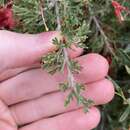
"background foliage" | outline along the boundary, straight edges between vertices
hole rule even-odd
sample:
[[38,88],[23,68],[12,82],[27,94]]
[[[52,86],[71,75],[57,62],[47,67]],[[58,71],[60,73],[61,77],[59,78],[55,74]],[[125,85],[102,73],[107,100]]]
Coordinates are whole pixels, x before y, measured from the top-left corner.
[[[116,95],[113,101],[106,105],[99,107],[102,111],[102,120],[99,126],[94,130],[128,130],[130,126],[130,21],[129,17],[130,15],[129,11],[121,11],[124,21],[119,21],[119,17],[115,16],[115,9],[112,5],[112,0],[59,0],[58,2],[60,21],[61,23],[62,33],[67,36],[69,42],[76,41],[79,43],[83,43],[87,46],[85,50],[85,54],[90,52],[94,52],[99,53],[107,58],[110,64],[110,69],[108,78],[114,82],[116,90]],[[56,0],[44,0],[44,2],[39,0],[14,0],[13,10],[15,15],[16,20],[16,27],[12,30],[19,32],[37,33],[49,30],[56,30],[57,26],[57,15],[55,9],[55,4]],[[121,5],[130,9],[130,0],[116,0]],[[6,3],[6,0],[0,0],[0,4],[3,5]]]

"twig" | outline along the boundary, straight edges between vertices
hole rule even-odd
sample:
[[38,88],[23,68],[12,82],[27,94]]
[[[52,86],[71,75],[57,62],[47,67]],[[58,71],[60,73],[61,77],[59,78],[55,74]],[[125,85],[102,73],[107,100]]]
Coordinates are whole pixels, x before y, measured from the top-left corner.
[[[69,56],[66,48],[64,46],[63,50],[64,56],[64,65],[62,66],[65,66],[66,64],[68,75],[69,87],[73,87],[75,90],[75,84],[76,86],[75,79],[72,72],[70,68],[71,64],[70,66]],[[57,19],[57,29],[55,30],[61,31],[61,24],[60,18],[59,14],[60,16],[59,11],[58,4],[56,0],[55,1],[55,7]]]
[[107,47],[113,56],[115,55],[114,51],[113,50],[110,46],[110,44],[108,40],[108,38],[105,34],[98,21],[96,17],[97,16],[92,16],[92,18],[96,25],[100,33],[103,37]]
[[45,30],[48,31],[49,31],[49,28],[47,26],[44,15],[44,10],[43,5],[42,7],[43,2],[44,1],[40,0],[40,12],[42,17],[43,23],[45,27]]
[[74,77],[70,69],[70,63],[68,53],[66,49],[67,48],[63,48],[64,55],[65,59],[66,67],[67,65],[68,77],[69,84],[70,86],[68,87],[73,87],[75,90],[75,84],[76,86]]
[[56,0],[55,1],[55,8],[57,19],[57,29],[55,30],[61,31],[61,27],[60,18],[59,14],[60,16],[59,11],[58,4]]

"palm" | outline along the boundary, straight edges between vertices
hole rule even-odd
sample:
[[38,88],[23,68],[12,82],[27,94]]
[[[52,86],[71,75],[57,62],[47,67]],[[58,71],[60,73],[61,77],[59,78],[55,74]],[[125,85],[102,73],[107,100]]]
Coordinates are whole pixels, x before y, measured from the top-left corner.
[[[21,130],[37,130],[35,129],[41,130],[45,129],[46,130],[90,130],[97,126],[99,122],[100,118],[100,114],[97,108],[93,107],[86,115],[82,112],[81,108],[78,108],[75,102],[71,103],[68,109],[64,108],[64,100],[67,93],[63,94],[58,89],[58,84],[64,80],[66,76],[58,73],[53,76],[50,75],[44,71],[39,68],[41,67],[37,63],[38,58],[43,54],[49,50],[53,50],[47,45],[42,46],[42,41],[50,42],[50,38],[39,37],[42,35],[37,36],[29,36],[24,35],[22,48],[25,49],[24,53],[14,49],[16,52],[12,51],[9,56],[11,55],[12,61],[5,64],[8,68],[8,72],[6,68],[1,69],[0,81],[1,79],[0,90],[0,97],[3,102],[8,106],[5,106],[1,101],[0,108],[2,108],[0,112],[0,118],[3,124],[0,126],[0,130],[6,129],[11,130],[16,130],[16,126],[23,126],[18,129]],[[113,86],[111,82],[104,78],[107,74],[108,68],[108,63],[104,58],[97,54],[91,54],[79,57],[78,57],[81,53],[81,49],[77,49],[77,52],[70,52],[73,58],[77,56],[76,61],[77,59],[83,68],[80,74],[75,76],[78,81],[83,83],[87,85],[87,90],[84,94],[86,98],[90,98],[94,100],[96,106],[97,105],[104,104],[108,102],[113,98],[114,92]],[[23,38],[19,34],[15,34],[17,40],[10,40],[9,44],[20,44],[20,38]],[[26,45],[30,41],[29,49],[32,49],[27,51]],[[0,37],[0,41],[3,41],[2,37]],[[37,42],[36,37],[40,38]],[[41,47],[44,47],[42,51]],[[7,55],[7,53],[3,53]],[[73,124],[71,123],[73,120]],[[52,46],[51,44],[48,45]]]

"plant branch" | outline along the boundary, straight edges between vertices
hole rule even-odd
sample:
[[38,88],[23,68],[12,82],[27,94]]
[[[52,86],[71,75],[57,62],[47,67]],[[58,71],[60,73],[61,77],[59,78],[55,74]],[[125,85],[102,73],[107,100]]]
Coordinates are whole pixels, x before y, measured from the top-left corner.
[[57,29],[55,30],[61,31],[61,27],[60,18],[59,9],[58,5],[57,0],[53,0],[55,1],[55,8],[57,19]]
[[[69,87],[73,87],[75,90],[75,85],[76,85],[74,77],[72,72],[70,68],[71,64],[70,66],[69,56],[66,48],[64,46],[63,50],[64,56],[64,61],[63,66],[64,68],[66,64],[68,75]],[[60,17],[58,5],[57,1],[55,0],[55,7],[57,19],[57,29],[55,30],[61,31],[61,26]]]
[[40,7],[40,12],[43,22],[44,26],[46,31],[49,31],[49,28],[47,26],[44,15],[44,11],[43,4],[43,0],[40,0],[40,5],[39,3]]
[[114,57],[115,54],[113,50],[110,45],[109,40],[108,42],[108,38],[105,34],[98,21],[96,17],[97,16],[92,16],[93,21],[95,22],[96,26],[100,33],[103,37],[106,44],[106,46]]

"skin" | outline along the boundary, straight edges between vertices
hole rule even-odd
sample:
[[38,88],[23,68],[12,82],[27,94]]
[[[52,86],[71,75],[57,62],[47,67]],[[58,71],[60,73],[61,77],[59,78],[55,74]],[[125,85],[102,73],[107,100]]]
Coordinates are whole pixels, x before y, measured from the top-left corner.
[[60,39],[61,37],[59,32],[50,32],[32,35],[30,34],[21,34],[5,31],[0,31],[0,95],[0,130],[64,130],[90,130],[96,127],[100,121],[100,112],[95,106],[105,104],[111,101],[114,96],[114,89],[113,85],[109,80],[105,79],[106,74],[107,75],[109,67],[107,60],[103,57],[98,54],[93,53],[81,56],[83,50],[79,48],[72,46],[73,50],[68,50],[70,57],[78,61],[82,67],[81,73],[75,76],[76,80],[83,83],[87,86],[87,90],[83,93],[86,98],[90,98],[95,101],[95,105],[90,108],[89,112],[85,115],[82,111],[82,108],[78,107],[77,106],[75,101],[70,104],[68,108],[64,108],[64,102],[67,92],[63,93],[58,90],[58,84],[66,79],[66,73],[62,76],[59,72],[52,76],[46,72],[40,69],[40,57],[56,49],[52,43],[52,39],[56,37]]

